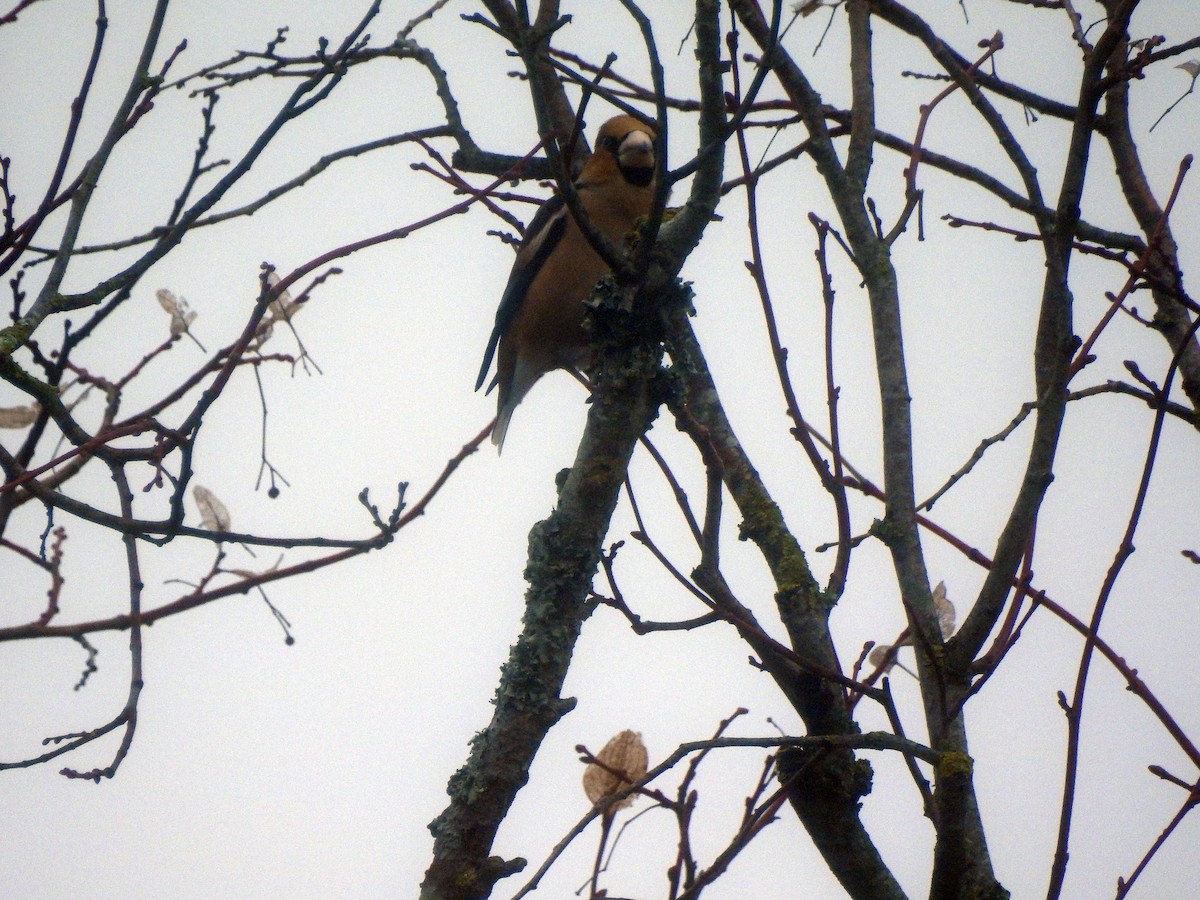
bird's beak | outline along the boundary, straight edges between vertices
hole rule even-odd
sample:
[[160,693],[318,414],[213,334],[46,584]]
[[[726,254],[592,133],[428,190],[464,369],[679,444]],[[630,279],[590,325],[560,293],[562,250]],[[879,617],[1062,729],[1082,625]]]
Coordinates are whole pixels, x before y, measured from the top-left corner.
[[623,138],[618,148],[617,156],[619,165],[623,169],[645,169],[654,168],[655,160],[653,141],[647,133],[634,130]]

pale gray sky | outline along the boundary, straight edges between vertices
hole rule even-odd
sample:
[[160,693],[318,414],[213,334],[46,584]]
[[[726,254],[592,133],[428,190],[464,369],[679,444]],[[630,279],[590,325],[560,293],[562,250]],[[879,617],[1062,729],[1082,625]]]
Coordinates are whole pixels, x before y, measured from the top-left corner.
[[[115,779],[95,785],[59,777],[58,768],[106,766],[117,743],[110,738],[48,766],[2,773],[0,848],[6,895],[32,898],[413,897],[431,853],[427,823],[445,807],[445,783],[488,718],[499,667],[520,626],[527,531],[554,503],[554,473],[570,464],[587,410],[578,384],[560,373],[542,381],[517,411],[501,458],[487,444],[389,549],[269,589],[297,636],[290,647],[258,595],[227,599],[149,628],[136,743]],[[485,232],[501,224],[479,209],[339,263],[346,271],[320,289],[296,325],[323,375],[265,368],[270,459],[293,484],[276,500],[253,488],[259,465],[257,388],[247,372],[208,417],[195,477],[228,505],[235,530],[363,538],[372,528],[355,495],[366,485],[382,508],[406,480],[414,500],[493,413],[493,400],[471,390],[512,252]],[[943,224],[943,212],[1028,226],[998,204],[925,169],[927,242],[908,234],[898,245],[918,451],[918,493],[929,494],[1033,394],[1029,343],[1042,279],[1038,248]],[[552,732],[494,850],[530,859],[530,872],[586,809],[574,745],[597,749],[624,727],[643,732],[653,763],[744,705],[738,735],[801,727],[728,628],[638,637],[604,609],[587,622],[566,692],[580,703]],[[254,300],[262,260],[285,272],[333,246],[422,219],[454,200],[443,185],[409,170],[420,154],[403,148],[339,166],[301,193],[249,219],[194,235],[152,271],[81,363],[119,375],[168,334],[155,289],[181,294],[198,314],[193,331],[211,349],[231,341]],[[1019,898],[1044,894],[1057,820],[1065,727],[1055,694],[1072,688],[1081,642],[1064,626],[1039,612],[1007,664],[968,710],[980,797],[999,879]],[[790,437],[749,275],[742,198],[733,193],[684,273],[696,289],[697,327],[734,424],[806,549],[836,537],[826,498]],[[1119,582],[1102,630],[1192,735],[1200,734],[1190,660],[1200,637],[1198,572],[1179,553],[1200,543],[1196,432],[1169,421],[1136,552]],[[1151,762],[1193,779],[1182,753],[1102,663],[1092,677],[1068,897],[1109,896],[1183,801],[1179,790],[1146,773]],[[1153,418],[1132,399],[1108,397],[1073,410],[1038,536],[1037,580],[1059,602],[1086,618],[1121,535]],[[0,31],[0,145],[21,203],[33,204],[50,170],[91,39],[92,5],[40,2]],[[121,707],[128,685],[127,634],[97,634],[99,671],[76,693],[84,653],[68,640],[0,646],[0,760],[33,756],[45,737],[99,726]],[[808,211],[834,215],[807,160],[763,184],[764,251],[798,394],[812,420],[824,421],[821,307]],[[440,111],[425,71],[392,62],[358,71],[313,117],[291,125],[234,197],[243,201],[345,144],[438,123]],[[84,226],[85,241],[124,237],[159,222],[190,162],[200,114],[181,92],[168,92],[112,160]],[[536,132],[526,93],[494,36],[457,18],[474,6],[457,2],[413,35],[440,56],[476,141],[490,150],[526,153]],[[178,74],[264,43],[285,23],[294,54],[341,35],[361,13],[358,4],[208,2],[173,5],[161,51],[188,37]],[[970,19],[943,0],[945,32],[968,57],[979,40],[1004,29],[1000,73],[1070,100],[1077,66],[1063,16],[968,0]],[[848,267],[837,259],[836,349],[845,454],[879,481],[878,414],[866,304]],[[794,817],[783,814],[706,897],[840,897]],[[913,897],[925,894],[931,830],[899,760],[875,755],[876,789],[864,809],[887,860]],[[1029,435],[1026,427],[933,509],[936,521],[988,553],[1014,493]],[[866,640],[889,641],[903,625],[889,558],[877,542],[862,545],[833,625],[847,667]],[[116,538],[59,514],[67,530],[63,622],[121,612],[124,581]],[[1200,145],[1194,97],[1149,134],[1150,122],[1189,85],[1186,73],[1162,66],[1134,85],[1141,148],[1165,199],[1180,158]],[[732,750],[700,768],[696,852],[708,862],[733,833],[764,753]],[[109,2],[109,40],[71,172],[94,148],[142,40],[148,3]],[[607,883],[614,895],[661,896],[675,840],[668,813],[641,817],[622,838]],[[562,45],[597,58],[616,48],[621,72],[645,78],[644,52],[616,3],[569,3]],[[1121,377],[1125,358],[1160,380],[1168,360],[1163,342],[1123,316],[1106,332],[1080,385]],[[959,94],[936,112],[928,146],[960,154],[1012,184],[1012,170]],[[621,584],[647,619],[685,618],[700,613],[641,549],[627,545],[620,558]],[[211,546],[179,541],[143,556],[148,607],[177,598],[211,563]],[[1162,850],[1133,897],[1184,896],[1200,879],[1194,815]],[[219,104],[214,156],[237,155],[280,98],[277,84],[233,93]],[[831,103],[842,103],[840,19],[813,62],[824,15],[798,21],[786,41]],[[644,455],[632,474],[655,537],[692,568],[669,494]],[[672,90],[693,94],[685,10],[650,2]],[[1087,334],[1124,278],[1113,264],[1076,258],[1077,333]],[[1027,127],[1011,104],[1002,108],[1053,193],[1067,130],[1047,119]],[[983,572],[946,545],[926,535],[929,567],[964,613]],[[772,586],[752,551],[731,541],[723,559],[738,595],[768,618]],[[30,621],[45,603],[41,576],[5,557],[5,625]],[[880,126],[909,136],[935,85],[907,79],[880,100]],[[1200,8],[1146,1],[1136,31],[1181,39],[1200,34]],[[1131,229],[1099,146],[1084,215],[1112,228]],[[566,897],[585,881],[596,844],[589,834],[564,855],[537,896]],[[903,69],[932,70],[914,44],[877,25],[879,85]],[[185,342],[130,389],[130,410],[204,357]],[[903,160],[879,154],[872,189],[886,218],[901,208]],[[1198,257],[1194,174],[1180,200],[1174,224],[1186,272]],[[653,431],[696,498],[704,493],[687,448],[664,415]],[[383,41],[425,5],[391,3],[369,31]],[[75,262],[67,289],[89,286],[118,264],[89,257]],[[901,672],[893,680],[903,715],[920,737],[916,685]],[[695,148],[691,121],[673,118],[670,150],[676,166]],[[10,535],[35,542],[45,517],[30,504]],[[278,555],[231,548],[229,566],[265,569]],[[72,487],[111,507],[109,482],[98,474]],[[853,500],[856,531],[882,513],[876,503]],[[610,539],[626,536],[633,517],[621,506]],[[524,880],[503,881],[495,896],[511,896]],[[3,384],[0,407],[23,401]],[[811,555],[821,579],[833,560]]]

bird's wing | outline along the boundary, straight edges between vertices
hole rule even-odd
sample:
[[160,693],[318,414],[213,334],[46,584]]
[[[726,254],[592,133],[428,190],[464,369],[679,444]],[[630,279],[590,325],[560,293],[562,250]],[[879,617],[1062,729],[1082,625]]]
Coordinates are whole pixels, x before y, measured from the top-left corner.
[[[549,256],[559,244],[566,228],[568,214],[562,196],[554,195],[542,204],[527,229],[512,269],[496,314],[495,325],[488,343],[475,388],[479,390],[487,375],[499,341],[517,316],[530,286]],[[494,379],[487,392],[496,385]]]

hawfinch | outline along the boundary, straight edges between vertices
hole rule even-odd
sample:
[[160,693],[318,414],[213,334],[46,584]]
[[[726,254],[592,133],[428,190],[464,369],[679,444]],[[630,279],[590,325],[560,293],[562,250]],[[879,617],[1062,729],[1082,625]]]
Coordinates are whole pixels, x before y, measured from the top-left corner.
[[[498,385],[497,417],[491,440],[501,449],[512,412],[539,377],[556,368],[584,368],[589,362],[588,336],[582,326],[585,299],[609,267],[592,247],[560,197],[556,193],[541,206],[526,231],[501,300],[475,388],[482,387],[495,353],[498,370],[487,392]],[[593,227],[605,235],[615,248],[622,248],[624,237],[634,230],[636,219],[648,215],[651,207],[655,161],[654,131],[637,119],[623,114],[606,122],[598,133],[595,152],[588,158],[574,186]]]

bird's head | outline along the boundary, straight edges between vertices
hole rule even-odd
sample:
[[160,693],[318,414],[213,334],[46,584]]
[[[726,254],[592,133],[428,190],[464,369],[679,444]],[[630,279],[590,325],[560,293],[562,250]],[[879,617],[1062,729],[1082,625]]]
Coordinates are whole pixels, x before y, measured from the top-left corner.
[[639,187],[648,186],[653,178],[655,166],[654,130],[636,118],[625,114],[608,120],[599,130],[596,145],[596,153],[610,157],[626,181]]

